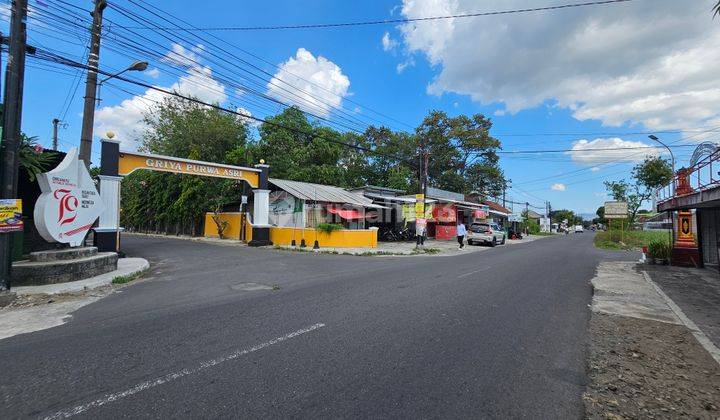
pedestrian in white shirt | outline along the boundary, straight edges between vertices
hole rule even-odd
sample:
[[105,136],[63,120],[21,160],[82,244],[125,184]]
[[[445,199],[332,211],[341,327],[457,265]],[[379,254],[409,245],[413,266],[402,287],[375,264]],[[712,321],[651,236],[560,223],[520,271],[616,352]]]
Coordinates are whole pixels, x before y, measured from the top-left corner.
[[466,227],[462,221],[460,221],[457,226],[456,231],[457,238],[459,245],[458,249],[463,249],[464,247],[464,239],[467,233]]

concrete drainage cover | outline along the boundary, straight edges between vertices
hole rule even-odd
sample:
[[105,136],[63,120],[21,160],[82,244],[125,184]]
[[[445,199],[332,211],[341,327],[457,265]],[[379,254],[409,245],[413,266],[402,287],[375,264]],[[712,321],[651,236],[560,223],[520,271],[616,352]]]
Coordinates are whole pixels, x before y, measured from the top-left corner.
[[231,289],[239,291],[252,291],[269,290],[273,290],[272,286],[256,283],[240,283],[231,286],[230,285]]

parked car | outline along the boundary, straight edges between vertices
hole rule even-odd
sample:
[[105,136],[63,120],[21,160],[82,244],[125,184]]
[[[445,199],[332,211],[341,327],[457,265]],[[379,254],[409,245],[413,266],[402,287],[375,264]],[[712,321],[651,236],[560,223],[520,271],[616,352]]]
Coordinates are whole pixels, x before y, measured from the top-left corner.
[[583,233],[584,231],[583,226],[581,225],[576,225],[574,229],[574,232],[577,233]]
[[492,246],[499,244],[505,244],[506,239],[506,235],[503,229],[498,225],[494,223],[487,223],[473,223],[469,228],[467,234],[467,241],[469,245],[473,245],[477,243],[483,243]]

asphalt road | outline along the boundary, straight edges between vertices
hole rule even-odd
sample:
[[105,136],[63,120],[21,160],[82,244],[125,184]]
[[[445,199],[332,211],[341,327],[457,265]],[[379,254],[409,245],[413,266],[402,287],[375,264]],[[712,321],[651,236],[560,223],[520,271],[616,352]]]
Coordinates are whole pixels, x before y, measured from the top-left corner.
[[[585,342],[591,292],[589,282],[599,261],[610,254],[594,249],[590,233],[540,239],[527,244],[499,247],[483,252],[444,257],[359,257],[254,249],[162,238],[126,237],[124,244],[129,255],[148,257],[153,267],[148,278],[79,310],[66,325],[0,341],[0,418],[50,417],[119,418],[258,417],[269,418],[392,417],[415,418],[579,418],[583,414],[581,399],[585,381]],[[280,290],[242,291],[244,282],[275,286]]]

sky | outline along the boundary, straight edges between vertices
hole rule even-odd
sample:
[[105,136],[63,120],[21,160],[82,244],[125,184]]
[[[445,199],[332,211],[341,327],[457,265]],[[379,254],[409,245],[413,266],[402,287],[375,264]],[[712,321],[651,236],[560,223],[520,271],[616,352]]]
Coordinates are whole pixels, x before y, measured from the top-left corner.
[[[240,2],[225,0],[188,1],[116,0],[106,9],[100,68],[111,72],[122,70],[135,60],[149,61],[148,71],[125,73],[135,80],[187,94],[260,118],[279,112],[285,104],[295,105],[338,129],[361,131],[369,125],[385,125],[398,130],[413,130],[430,110],[442,110],[451,115],[482,113],[493,120],[491,134],[502,142],[501,166],[512,185],[507,198],[540,207],[548,200],[554,209],[568,208],[580,213],[592,213],[608,199],[602,181],[626,179],[634,165],[648,155],[670,155],[646,136],[653,133],[672,147],[678,168],[687,164],[695,146],[702,141],[720,141],[720,89],[715,82],[720,71],[720,20],[712,17],[713,0],[637,0],[612,4],[535,12],[402,23],[324,28],[268,30],[168,31],[147,29],[151,25],[209,28],[275,26],[430,17],[580,3],[576,0],[379,0],[371,2],[305,1]],[[53,118],[61,119],[60,150],[79,145],[85,75],[70,67],[27,58],[22,129],[50,148]],[[28,43],[78,61],[86,61],[90,0],[29,0]],[[124,149],[135,149],[143,129],[142,117],[164,94],[117,80],[102,85],[95,121],[95,140],[112,130]],[[2,0],[0,31],[9,33],[9,1]],[[93,145],[93,164],[99,164],[99,145]]]

